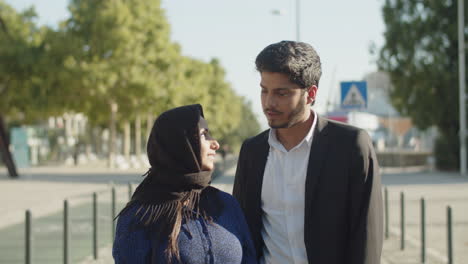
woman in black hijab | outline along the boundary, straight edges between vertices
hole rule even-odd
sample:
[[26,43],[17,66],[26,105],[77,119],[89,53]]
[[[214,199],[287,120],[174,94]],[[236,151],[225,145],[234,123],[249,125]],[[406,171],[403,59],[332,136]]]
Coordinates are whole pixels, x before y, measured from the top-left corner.
[[119,214],[113,252],[115,263],[188,263],[192,264],[221,263],[256,263],[255,252],[245,220],[237,201],[230,195],[210,186],[215,154],[220,145],[211,137],[207,124],[203,117],[202,107],[198,104],[175,108],[161,114],[154,124],[148,141],[147,152],[151,166],[145,178],[135,191],[130,202]]

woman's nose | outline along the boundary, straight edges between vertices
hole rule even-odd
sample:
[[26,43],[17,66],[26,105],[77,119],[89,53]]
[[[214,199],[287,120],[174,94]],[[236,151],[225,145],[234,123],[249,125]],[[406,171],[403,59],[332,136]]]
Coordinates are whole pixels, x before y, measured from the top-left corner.
[[212,140],[211,147],[212,149],[217,150],[218,150],[220,146],[218,142],[216,141],[218,140]]

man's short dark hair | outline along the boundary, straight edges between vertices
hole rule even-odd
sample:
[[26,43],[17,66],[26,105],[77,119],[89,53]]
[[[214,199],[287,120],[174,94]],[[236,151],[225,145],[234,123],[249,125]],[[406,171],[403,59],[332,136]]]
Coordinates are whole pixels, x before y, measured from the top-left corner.
[[318,86],[319,80],[321,76],[321,64],[319,56],[313,47],[307,43],[291,41],[282,41],[268,46],[260,52],[255,61],[256,67],[259,72],[266,72],[283,73],[289,76],[290,81],[298,85],[302,88],[307,88],[313,85]]

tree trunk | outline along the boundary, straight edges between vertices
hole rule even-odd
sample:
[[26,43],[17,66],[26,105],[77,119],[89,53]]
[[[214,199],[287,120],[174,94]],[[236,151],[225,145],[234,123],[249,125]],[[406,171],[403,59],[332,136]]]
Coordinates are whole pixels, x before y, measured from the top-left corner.
[[110,103],[111,116],[110,117],[110,130],[109,143],[109,147],[108,164],[109,168],[115,168],[115,153],[116,147],[115,149],[116,143],[116,117],[118,109],[118,104],[112,101]]
[[123,145],[124,150],[123,150],[125,158],[128,162],[130,159],[131,140],[131,125],[129,121],[125,121],[124,126],[124,147]]
[[141,116],[139,115],[137,115],[135,122],[135,154],[138,160],[141,156],[141,134]]
[[9,142],[6,131],[6,127],[3,120],[3,118],[0,114],[0,151],[2,159],[8,170],[9,176],[12,178],[16,178],[19,176],[17,172],[15,164],[9,149]]
[[95,148],[95,152],[97,157],[102,158],[103,156],[103,142],[102,129],[98,127],[97,127],[93,129],[93,135]]
[[146,136],[145,141],[147,145],[147,141],[151,132],[151,131],[153,124],[153,115],[149,113],[147,115],[147,121]]

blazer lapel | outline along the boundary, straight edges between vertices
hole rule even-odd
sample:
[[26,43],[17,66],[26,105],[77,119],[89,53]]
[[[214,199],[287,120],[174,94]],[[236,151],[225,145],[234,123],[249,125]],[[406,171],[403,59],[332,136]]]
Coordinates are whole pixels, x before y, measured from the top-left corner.
[[264,136],[255,148],[254,154],[251,161],[252,163],[250,167],[252,171],[251,185],[252,187],[251,189],[252,201],[257,209],[261,212],[261,193],[263,182],[263,178],[266,164],[269,152],[268,133],[265,133]]
[[261,200],[261,193],[262,189],[264,172],[269,152],[268,133],[266,133],[256,142],[252,145],[251,152],[246,163],[250,165],[248,167],[247,192],[246,197],[248,202],[247,204],[246,217],[250,219],[249,223],[256,250],[259,258],[262,254],[263,242],[261,231],[263,225],[262,220],[262,213],[263,215]]
[[328,133],[327,126],[328,122],[327,119],[322,118],[317,115],[318,120],[316,128],[313,136],[313,140],[310,152],[305,187],[305,204],[304,225],[304,234],[310,233],[308,232],[310,220],[310,213],[312,209],[312,199],[316,190],[317,185],[319,177],[322,177],[322,171],[325,160],[328,150],[328,139],[327,135]]

